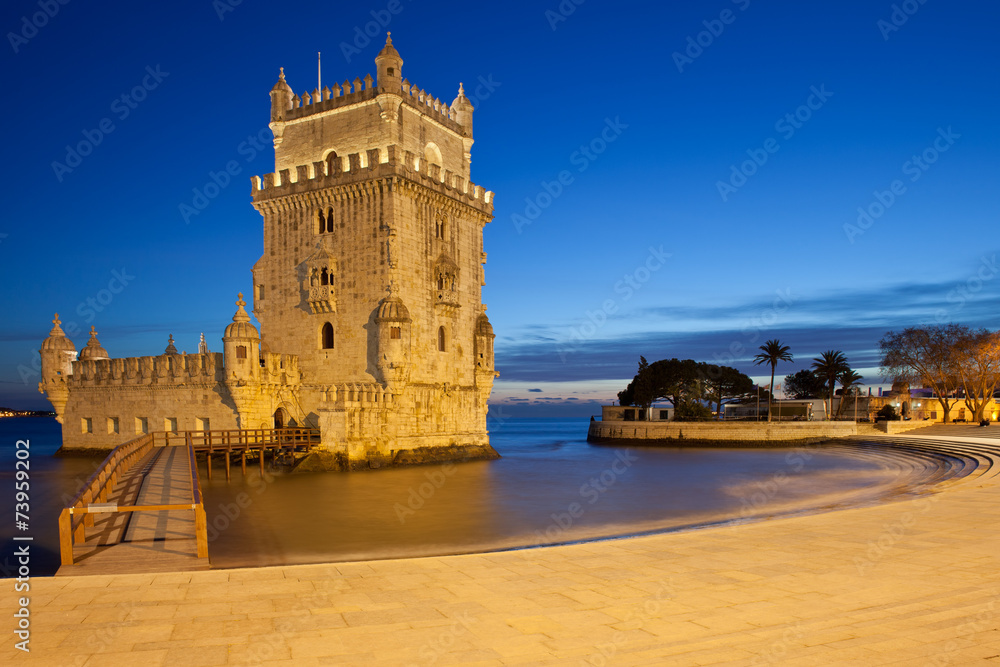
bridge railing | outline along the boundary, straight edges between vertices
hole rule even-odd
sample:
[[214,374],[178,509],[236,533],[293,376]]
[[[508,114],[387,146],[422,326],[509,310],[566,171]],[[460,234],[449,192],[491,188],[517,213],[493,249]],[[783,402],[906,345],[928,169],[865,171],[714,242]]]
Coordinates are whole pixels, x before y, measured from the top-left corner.
[[[94,525],[93,514],[132,512],[139,511],[194,510],[198,558],[208,557],[207,523],[193,447],[187,446],[186,457],[189,466],[191,489],[191,502],[182,504],[144,505],[120,505],[116,502],[107,502],[117,483],[128,471],[156,446],[157,440],[165,440],[163,432],[154,432],[139,437],[116,447],[87,482],[68,507],[62,510],[59,517],[59,535],[61,564],[70,565],[74,563],[74,544],[84,543],[86,527]],[[178,447],[182,442],[175,442]]]
[[163,444],[190,444],[198,451],[257,449],[262,446],[285,448],[301,448],[308,449],[320,443],[320,432],[314,429],[288,427],[273,429],[243,429],[192,431],[182,431],[163,434]]

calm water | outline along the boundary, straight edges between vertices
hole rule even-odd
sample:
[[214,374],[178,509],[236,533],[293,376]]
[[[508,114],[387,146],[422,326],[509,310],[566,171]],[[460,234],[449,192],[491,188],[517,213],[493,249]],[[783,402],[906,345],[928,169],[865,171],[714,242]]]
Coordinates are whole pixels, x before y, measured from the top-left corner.
[[[891,492],[899,482],[897,467],[875,458],[859,457],[846,448],[791,450],[620,448],[592,446],[586,443],[587,420],[507,420],[492,430],[492,443],[504,458],[497,461],[395,469],[347,474],[258,473],[251,465],[245,478],[236,466],[230,483],[220,469],[210,484],[202,470],[213,567],[229,567],[446,554],[569,542],[834,506],[846,501],[866,502]],[[31,522],[33,575],[52,574],[58,566],[57,516],[60,508],[100,463],[100,459],[54,458],[60,436],[59,425],[52,419],[0,419],[0,499],[0,523],[6,549],[0,567],[9,567],[13,532],[14,446],[16,439],[31,439]]]

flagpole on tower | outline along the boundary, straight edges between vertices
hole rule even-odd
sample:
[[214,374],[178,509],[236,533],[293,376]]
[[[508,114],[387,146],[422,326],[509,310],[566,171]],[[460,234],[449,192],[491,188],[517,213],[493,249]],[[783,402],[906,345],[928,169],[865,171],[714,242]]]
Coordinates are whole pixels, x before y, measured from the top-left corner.
[[317,51],[317,90],[322,92],[321,73],[321,52]]

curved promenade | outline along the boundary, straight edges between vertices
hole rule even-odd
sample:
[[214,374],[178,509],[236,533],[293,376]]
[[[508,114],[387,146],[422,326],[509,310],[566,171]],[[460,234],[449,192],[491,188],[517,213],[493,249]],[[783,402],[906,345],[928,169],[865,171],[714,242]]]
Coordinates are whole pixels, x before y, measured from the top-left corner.
[[[964,478],[938,483],[933,493],[881,505],[702,530],[566,546],[487,554],[322,565],[164,574],[48,578],[31,580],[31,654],[16,651],[11,633],[0,651],[3,664],[101,665],[243,665],[288,661],[298,665],[369,664],[571,664],[996,665],[1000,664],[1000,439],[938,436],[932,429],[889,439],[978,460],[979,467]],[[17,608],[13,582],[6,580],[0,611],[9,620]]]

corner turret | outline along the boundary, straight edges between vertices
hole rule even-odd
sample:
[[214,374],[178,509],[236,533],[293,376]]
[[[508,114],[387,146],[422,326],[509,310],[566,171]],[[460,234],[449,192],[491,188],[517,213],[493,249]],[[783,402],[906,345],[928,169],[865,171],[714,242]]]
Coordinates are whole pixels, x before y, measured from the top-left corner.
[[63,417],[69,396],[69,390],[66,385],[67,379],[72,373],[72,364],[78,356],[74,345],[66,336],[56,313],[49,336],[43,342],[40,350],[41,360],[41,381],[38,386],[39,392],[44,394],[53,406],[58,423],[63,423]]
[[463,84],[460,81],[458,94],[451,104],[453,112],[453,118],[462,128],[467,137],[472,137],[473,133],[473,114],[474,108],[469,99],[465,96]]
[[392,44],[391,33],[387,32],[386,44],[375,59],[377,69],[376,78],[376,85],[380,93],[384,92],[401,94],[402,78],[401,71],[403,60]]
[[286,83],[283,67],[281,67],[278,81],[270,91],[271,101],[271,121],[284,121],[286,111],[290,109],[293,95],[292,88]]

